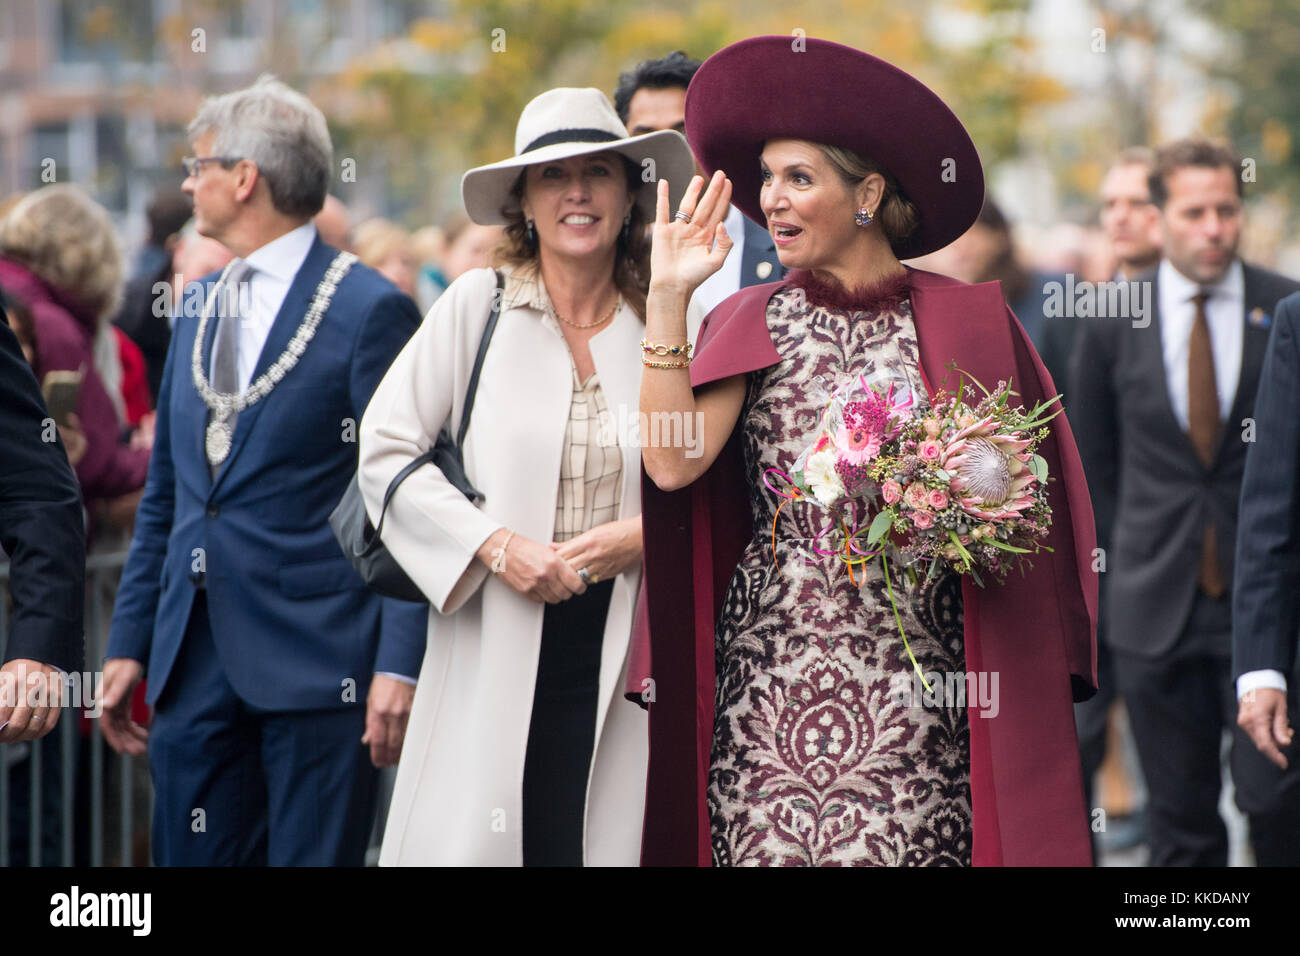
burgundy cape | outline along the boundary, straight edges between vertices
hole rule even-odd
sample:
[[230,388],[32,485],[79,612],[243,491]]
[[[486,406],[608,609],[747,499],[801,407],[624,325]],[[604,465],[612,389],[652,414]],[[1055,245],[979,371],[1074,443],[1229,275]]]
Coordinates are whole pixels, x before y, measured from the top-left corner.
[[[1092,570],[1095,533],[1092,510],[1076,445],[1064,415],[1059,415],[1039,450],[1048,463],[1053,520],[1048,551],[1033,557],[1033,569],[981,588],[963,579],[966,670],[999,673],[999,709],[993,718],[969,708],[974,865],[1091,865],[1091,852],[1072,702],[1089,698],[1096,690],[1097,574]],[[753,530],[738,426],[710,469],[686,489],[663,493],[643,473],[644,579],[628,673],[627,697],[650,706],[650,747],[642,865],[711,865],[711,846],[705,799],[713,729],[715,627],[728,584]],[[926,392],[958,384],[947,364],[954,362],[989,388],[1010,379],[1025,408],[1056,393],[1051,378],[995,282],[972,285],[911,269],[913,316]],[[780,361],[766,325],[766,303],[783,282],[747,287],[718,306],[705,320],[691,372],[692,386],[762,369]]]

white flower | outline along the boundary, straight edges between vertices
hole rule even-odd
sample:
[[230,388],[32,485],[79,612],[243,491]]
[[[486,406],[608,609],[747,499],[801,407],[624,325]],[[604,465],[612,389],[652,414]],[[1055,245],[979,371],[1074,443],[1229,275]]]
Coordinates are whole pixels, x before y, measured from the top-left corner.
[[842,480],[835,470],[835,454],[830,448],[808,456],[804,469],[804,479],[818,501],[824,506],[829,507],[845,495],[845,490]]

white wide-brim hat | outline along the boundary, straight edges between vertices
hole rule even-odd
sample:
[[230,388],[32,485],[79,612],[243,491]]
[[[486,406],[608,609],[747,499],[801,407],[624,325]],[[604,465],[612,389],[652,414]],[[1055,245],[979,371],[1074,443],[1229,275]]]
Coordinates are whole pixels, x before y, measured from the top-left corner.
[[503,212],[516,202],[509,194],[524,167],[596,152],[613,151],[623,154],[641,170],[640,181],[629,183],[647,222],[654,220],[658,179],[667,179],[670,187],[670,210],[676,210],[696,168],[686,137],[671,129],[630,137],[607,97],[596,88],[556,88],[540,94],[526,105],[517,124],[514,157],[467,171],[462,178],[461,189],[465,210],[470,219],[482,225],[501,225],[509,222]]

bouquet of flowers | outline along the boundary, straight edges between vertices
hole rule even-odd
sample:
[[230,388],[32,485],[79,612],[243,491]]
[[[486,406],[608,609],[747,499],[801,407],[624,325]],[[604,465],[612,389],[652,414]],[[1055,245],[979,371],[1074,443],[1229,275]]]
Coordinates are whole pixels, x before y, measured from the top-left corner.
[[899,616],[888,568],[891,557],[916,580],[919,571],[931,578],[947,568],[968,575],[982,588],[982,573],[1001,580],[1031,554],[1048,549],[1044,542],[1052,521],[1047,496],[1047,462],[1035,452],[1059,409],[1048,411],[1060,396],[1038,403],[1028,411],[1011,403],[1014,393],[1008,381],[991,391],[963,375],[955,392],[939,391],[927,413],[917,413],[911,395],[901,399],[892,385],[885,391],[859,377],[836,388],[805,451],[798,457],[790,475],[768,468],[793,487],[781,492],[764,476],[766,485],[784,498],[773,523],[773,560],[777,519],[786,502],[806,501],[827,512],[829,519],[817,540],[840,532],[840,541],[830,548],[815,548],[818,554],[840,556],[852,577],[855,568],[878,558],[882,563],[888,596],[910,660],[920,675]]

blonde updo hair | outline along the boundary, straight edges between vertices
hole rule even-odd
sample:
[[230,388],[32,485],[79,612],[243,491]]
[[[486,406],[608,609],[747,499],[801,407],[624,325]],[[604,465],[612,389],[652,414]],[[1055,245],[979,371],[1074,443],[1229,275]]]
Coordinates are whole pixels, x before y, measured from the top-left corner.
[[871,174],[878,173],[885,178],[883,200],[873,214],[873,220],[881,229],[891,246],[896,246],[915,232],[920,223],[920,215],[915,204],[905,197],[893,176],[873,162],[846,148],[818,143],[818,148],[849,188],[854,188]]
[[42,279],[92,312],[97,319],[104,320],[113,317],[120,307],[124,277],[124,260],[118,237],[106,210],[81,189],[73,185],[57,184],[44,187],[29,194],[16,204],[0,222],[0,253],[23,264]]

